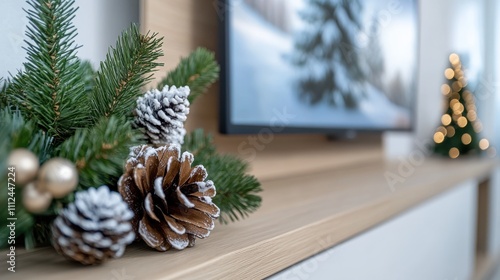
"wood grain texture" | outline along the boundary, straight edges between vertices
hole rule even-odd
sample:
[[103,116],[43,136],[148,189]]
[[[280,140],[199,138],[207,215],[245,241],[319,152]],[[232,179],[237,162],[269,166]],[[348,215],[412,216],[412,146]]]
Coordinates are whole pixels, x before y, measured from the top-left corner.
[[463,181],[473,178],[482,178],[488,175],[497,162],[468,160],[453,161],[433,159],[426,159],[423,165],[417,166],[414,172],[395,188],[390,188],[385,177],[386,172],[398,173],[398,166],[385,164],[380,160],[345,168],[292,177],[264,181],[263,207],[249,218],[229,225],[218,225],[208,239],[199,241],[195,247],[179,252],[160,253],[139,245],[131,246],[123,258],[112,261],[102,266],[84,267],[67,262],[63,258],[56,255],[52,249],[43,249],[28,253],[18,250],[18,272],[8,279],[68,279],[112,279],[114,274],[125,274],[134,279],[259,279],[273,274],[313,255],[359,234],[423,202],[452,188]]

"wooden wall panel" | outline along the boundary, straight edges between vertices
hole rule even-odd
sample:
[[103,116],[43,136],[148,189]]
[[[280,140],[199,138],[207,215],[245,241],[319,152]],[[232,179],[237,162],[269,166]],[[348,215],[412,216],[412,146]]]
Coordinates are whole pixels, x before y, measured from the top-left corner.
[[[364,137],[356,142],[345,143],[335,142],[328,142],[323,135],[274,135],[271,142],[264,144],[260,142],[255,152],[247,150],[251,147],[249,136],[226,136],[218,133],[218,84],[210,88],[208,93],[197,100],[193,105],[187,125],[188,129],[200,127],[213,133],[219,150],[230,153],[237,154],[252,162],[253,173],[263,179],[278,176],[286,176],[292,173],[301,173],[369,160],[381,157],[380,139],[372,137]],[[161,61],[165,64],[163,68],[155,74],[156,79],[155,83],[177,64],[180,58],[186,56],[198,46],[202,46],[217,52],[217,33],[219,18],[214,0],[141,0],[141,25],[143,31],[150,30],[158,33],[165,38],[164,43],[164,56]],[[238,146],[247,152],[238,153]]]

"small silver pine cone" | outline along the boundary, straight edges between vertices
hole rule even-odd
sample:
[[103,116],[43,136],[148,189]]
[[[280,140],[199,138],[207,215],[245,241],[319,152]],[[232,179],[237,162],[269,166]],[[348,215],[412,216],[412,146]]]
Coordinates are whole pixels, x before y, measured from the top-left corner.
[[133,212],[128,209],[128,205],[123,201],[119,193],[111,192],[106,185],[97,189],[91,188],[89,190],[78,192],[74,202],[68,205],[59,215],[55,220],[52,227],[53,246],[61,255],[86,265],[97,264],[103,263],[110,258],[117,258],[122,256],[127,245],[131,243],[136,238],[130,221],[133,217]]
[[136,118],[135,123],[149,139],[150,143],[159,145],[172,144],[183,144],[185,134],[184,123],[189,113],[189,104],[188,98],[190,91],[188,86],[178,88],[174,86],[170,87],[166,86],[160,91],[155,88],[137,99],[137,106],[135,110]]

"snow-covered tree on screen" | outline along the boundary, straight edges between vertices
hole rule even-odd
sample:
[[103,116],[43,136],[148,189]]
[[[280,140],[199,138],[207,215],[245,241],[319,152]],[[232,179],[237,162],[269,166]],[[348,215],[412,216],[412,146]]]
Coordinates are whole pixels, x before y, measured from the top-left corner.
[[384,90],[384,85],[382,80],[382,76],[385,71],[385,63],[384,58],[382,54],[382,48],[380,44],[379,37],[380,29],[379,31],[380,24],[377,17],[373,17],[371,25],[369,31],[367,47],[364,48],[363,57],[367,64],[367,79],[374,87],[383,92]]
[[304,77],[299,82],[300,96],[312,104],[317,104],[325,101],[334,106],[342,106],[348,108],[356,108],[363,95],[363,85],[366,74],[361,64],[362,60],[359,55],[360,48],[358,44],[358,37],[362,29],[362,22],[361,13],[362,7],[359,0],[308,0],[307,8],[299,13],[305,24],[303,31],[298,34],[295,43],[294,63],[303,69],[307,69]]

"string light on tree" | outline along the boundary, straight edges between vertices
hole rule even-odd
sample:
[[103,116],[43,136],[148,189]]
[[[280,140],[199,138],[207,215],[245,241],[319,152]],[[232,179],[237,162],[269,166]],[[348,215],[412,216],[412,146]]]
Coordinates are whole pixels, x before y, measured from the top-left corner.
[[444,75],[447,81],[441,87],[441,93],[445,96],[444,111],[445,111],[441,117],[441,125],[436,130],[433,137],[435,143],[434,152],[454,159],[469,153],[487,150],[491,147],[488,139],[482,139],[479,134],[484,129],[477,116],[477,109],[473,95],[471,91],[467,89],[467,83],[460,58],[457,54],[453,53],[449,57],[450,66],[444,70]]

